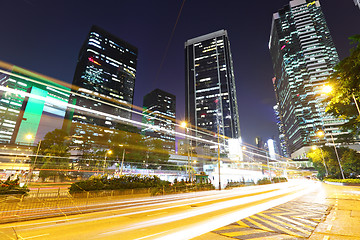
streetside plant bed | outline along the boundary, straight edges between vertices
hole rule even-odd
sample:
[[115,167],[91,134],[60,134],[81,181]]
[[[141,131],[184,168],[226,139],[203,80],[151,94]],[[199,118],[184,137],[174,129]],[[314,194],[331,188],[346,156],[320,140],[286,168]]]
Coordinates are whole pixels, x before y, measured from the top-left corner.
[[170,185],[170,182],[161,180],[156,176],[129,175],[124,175],[117,178],[110,178],[108,179],[106,175],[102,176],[101,175],[97,176],[93,176],[86,180],[74,183],[70,185],[69,192],[72,193],[89,191],[110,190],[130,189],[147,188],[152,188],[165,186]]
[[20,187],[19,180],[18,178],[14,180],[10,180],[10,176],[6,181],[1,181],[0,179],[0,195],[23,195],[27,194],[28,191],[29,193],[29,189],[25,185],[22,187]]
[[76,195],[77,193],[92,192],[99,192],[109,190],[116,190],[139,189],[151,189],[151,195],[169,194],[170,193],[185,192],[196,191],[211,190],[215,189],[213,185],[209,183],[188,184],[184,182],[177,182],[173,184],[167,181],[160,180],[157,176],[128,175],[124,175],[117,178],[109,178],[109,180],[106,175],[104,176],[93,176],[87,180],[82,181],[74,183],[70,186],[69,191],[71,194]]
[[345,185],[353,185],[357,186],[360,185],[360,179],[333,179],[328,178],[324,179],[324,182],[330,182],[339,183],[343,183]]

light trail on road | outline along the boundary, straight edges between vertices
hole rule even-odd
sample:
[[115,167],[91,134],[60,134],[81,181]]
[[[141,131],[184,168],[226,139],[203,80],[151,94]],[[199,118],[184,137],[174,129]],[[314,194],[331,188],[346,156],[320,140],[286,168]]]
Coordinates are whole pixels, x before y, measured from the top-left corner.
[[0,228],[0,234],[8,237],[3,239],[78,239],[82,238],[91,239],[175,239],[189,239],[241,219],[245,217],[291,200],[318,188],[319,184],[309,181],[290,181],[292,182],[251,187],[245,187],[231,190],[204,192],[194,196],[183,194],[179,196],[166,196],[166,202],[164,198],[148,198],[143,201],[139,200],[125,202],[125,207],[86,214],[9,224],[3,224]]

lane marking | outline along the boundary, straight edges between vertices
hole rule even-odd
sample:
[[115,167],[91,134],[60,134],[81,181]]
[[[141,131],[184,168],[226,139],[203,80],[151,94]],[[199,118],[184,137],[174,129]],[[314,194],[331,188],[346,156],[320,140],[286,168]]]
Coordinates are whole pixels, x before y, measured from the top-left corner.
[[25,240],[28,239],[38,238],[39,237],[51,235],[48,233],[47,234],[43,234],[29,237],[22,237],[21,239]]
[[161,213],[150,214],[146,216],[155,216],[167,213],[169,212],[159,212]]
[[327,230],[327,231],[331,231],[332,225],[328,225]]
[[134,239],[135,240],[139,240],[144,239],[158,235],[163,234],[161,233],[165,233],[170,231],[172,230],[169,230],[165,231],[154,234],[142,237]]

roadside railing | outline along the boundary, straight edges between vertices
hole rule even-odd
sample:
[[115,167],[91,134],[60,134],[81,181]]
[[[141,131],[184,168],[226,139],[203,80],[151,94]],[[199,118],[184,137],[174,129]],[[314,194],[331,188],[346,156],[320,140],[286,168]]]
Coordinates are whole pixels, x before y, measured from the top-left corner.
[[94,191],[70,193],[66,191],[48,192],[35,191],[31,192],[27,195],[14,195],[0,196],[0,223],[19,221],[27,219],[33,219],[54,216],[61,216],[73,214],[79,214],[92,211],[98,211],[102,209],[108,209],[115,206],[116,202],[120,200],[154,196],[155,195],[160,195],[181,193],[188,192],[211,190],[208,188],[201,188],[193,186],[180,186],[182,187],[162,188],[149,188],[133,189],[111,190]]

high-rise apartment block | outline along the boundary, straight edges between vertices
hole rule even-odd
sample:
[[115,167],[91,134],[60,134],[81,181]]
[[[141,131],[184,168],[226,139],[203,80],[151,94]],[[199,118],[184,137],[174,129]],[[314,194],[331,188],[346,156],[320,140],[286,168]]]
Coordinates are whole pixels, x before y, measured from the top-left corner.
[[355,5],[359,7],[360,9],[360,0],[354,0]]
[[307,149],[313,144],[320,141],[315,132],[321,129],[326,131],[327,137],[330,133],[336,137],[343,133],[339,129],[343,122],[325,113],[325,109],[326,105],[322,102],[326,95],[321,92],[322,87],[327,84],[329,75],[333,72],[333,68],[339,61],[338,55],[333,42],[322,11],[320,5],[320,1],[306,0],[294,0],[273,15],[271,34],[269,44],[270,53],[272,58],[274,72],[275,76],[273,82],[278,105],[276,110],[279,116],[281,131],[286,135],[281,139],[285,140],[288,152],[293,157],[306,153]]
[[176,96],[159,89],[156,89],[144,96],[143,101],[143,118],[142,122],[148,125],[142,128],[142,132],[147,136],[154,137],[160,139],[164,141],[164,148],[172,152],[175,152],[175,134],[176,112]]
[[70,88],[65,87],[56,80],[47,78],[18,67],[14,66],[9,72],[1,74],[0,79],[0,143],[11,144],[30,145],[42,139],[46,133],[52,131],[57,128],[61,129],[63,122],[70,93]]
[[[238,109],[235,83],[232,58],[229,39],[226,29],[215,32],[191,39],[185,42],[186,82],[186,108],[185,117],[191,129],[190,134],[197,137],[207,139],[214,141],[213,134],[218,132],[223,135],[229,138],[240,138],[240,133]],[[213,137],[207,137],[209,133]],[[201,144],[198,141],[196,145]]]
[[82,143],[81,137],[87,133],[87,138],[94,139],[90,142],[98,141],[96,139],[100,141],[104,132],[112,132],[116,127],[116,122],[122,119],[131,119],[131,112],[133,100],[137,60],[137,48],[102,29],[96,26],[92,26],[89,34],[80,51],[77,65],[73,81],[73,88],[69,103],[74,106],[69,108],[67,114],[67,120],[64,128],[74,136],[79,138],[79,143]]

